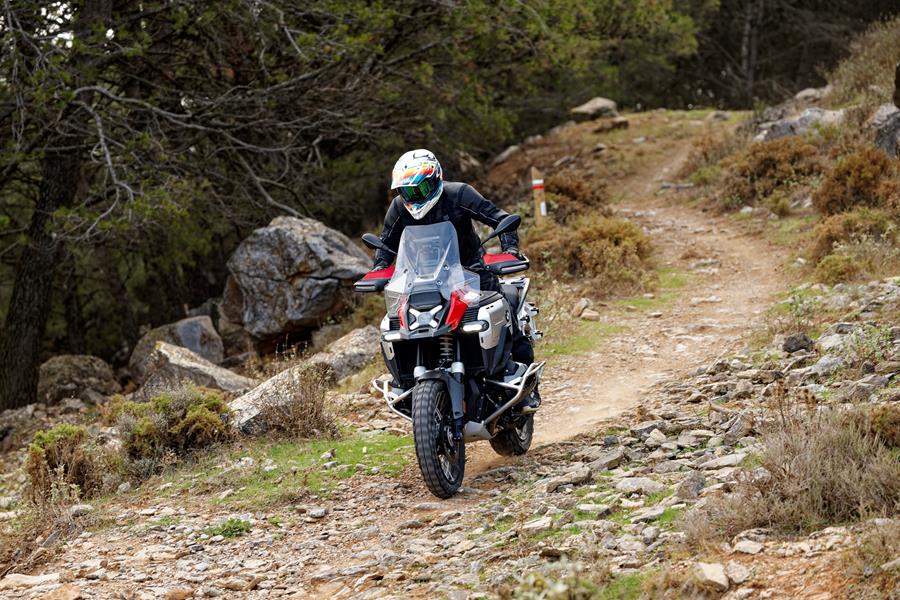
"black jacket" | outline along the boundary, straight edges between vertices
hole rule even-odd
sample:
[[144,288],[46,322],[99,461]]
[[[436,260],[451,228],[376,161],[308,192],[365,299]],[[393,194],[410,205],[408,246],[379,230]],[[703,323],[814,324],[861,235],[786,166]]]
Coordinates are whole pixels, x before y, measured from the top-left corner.
[[[420,220],[414,219],[405,208],[400,197],[395,197],[386,215],[381,239],[392,251],[398,249],[402,232],[406,226],[427,225],[445,221],[451,222],[456,230],[460,248],[460,258],[464,268],[480,263],[482,255],[480,241],[473,227],[472,220],[476,220],[494,228],[508,214],[487,200],[472,187],[465,183],[445,181],[441,198],[433,208]],[[501,246],[504,251],[518,247],[518,236],[516,232],[500,235]],[[391,264],[395,257],[382,249],[375,254],[375,268],[382,268]]]

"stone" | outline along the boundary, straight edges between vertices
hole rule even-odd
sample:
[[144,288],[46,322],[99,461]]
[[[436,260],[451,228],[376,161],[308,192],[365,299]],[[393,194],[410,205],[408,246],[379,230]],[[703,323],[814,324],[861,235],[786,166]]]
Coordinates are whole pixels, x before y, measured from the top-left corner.
[[725,568],[722,564],[716,563],[706,563],[700,562],[695,565],[693,573],[698,584],[702,587],[724,592],[728,590],[730,586],[730,582],[728,577],[725,572]]
[[761,127],[762,131],[755,137],[755,141],[767,141],[795,135],[801,135],[811,131],[816,127],[841,123],[846,115],[844,110],[831,111],[819,108],[809,108],[796,116],[788,117],[765,123]]
[[711,470],[726,467],[731,467],[739,465],[746,457],[748,453],[735,453],[712,459],[701,464],[698,468],[705,470]]
[[582,466],[569,471],[560,476],[555,477],[550,479],[544,483],[542,488],[545,493],[551,493],[555,491],[559,488],[566,485],[579,485],[587,482],[591,480],[592,476],[591,468],[587,466]]
[[570,110],[570,112],[576,120],[590,120],[606,116],[618,116],[616,101],[601,97],[596,97]]
[[741,412],[735,417],[733,422],[724,436],[724,443],[727,445],[734,445],[740,439],[750,434],[753,429],[754,420],[752,415],[745,412]]
[[581,316],[583,312],[591,306],[591,301],[587,298],[582,297],[574,304],[571,315],[576,318]]
[[144,386],[151,388],[158,385],[168,386],[185,381],[204,387],[235,393],[242,393],[255,387],[256,381],[218,366],[187,349],[164,342],[157,342],[145,365]]
[[80,600],[83,596],[80,588],[70,583],[65,583],[59,587],[39,597],[39,600]]
[[54,573],[34,576],[30,575],[15,573],[9,573],[0,582],[0,590],[9,590],[23,588],[29,588],[58,582],[60,578],[59,573]]
[[583,310],[580,316],[581,319],[587,321],[600,321],[602,317],[600,313],[592,309],[588,308]]
[[118,393],[122,390],[110,366],[100,358],[87,355],[59,355],[48,360],[40,366],[37,399],[49,405],[55,404],[66,398],[81,398],[89,401],[90,395],[85,396],[90,392],[98,393],[104,396],[110,396]]
[[194,596],[194,590],[187,588],[177,588],[168,591],[164,596],[165,600],[186,600]]
[[512,145],[507,148],[493,158],[491,162],[491,166],[495,166],[503,163],[510,159],[510,158],[522,150],[519,145]]
[[820,378],[826,377],[832,374],[845,365],[845,360],[843,357],[827,355],[821,357],[818,361],[809,368],[809,373]]
[[183,319],[151,330],[147,333],[137,342],[129,360],[129,369],[133,377],[139,384],[144,382],[148,375],[147,371],[152,364],[151,356],[156,348],[158,342],[163,342],[186,349],[208,361],[215,364],[222,362],[224,355],[224,349],[223,342],[213,325],[211,318],[205,315]]
[[256,230],[240,244],[227,262],[229,275],[223,297],[222,312],[227,320],[240,326],[251,335],[258,346],[269,347],[281,342],[291,334],[315,329],[321,321],[331,316],[345,305],[345,289],[368,272],[371,262],[367,254],[343,234],[313,219],[290,217],[276,217],[268,226]]
[[604,504],[582,503],[584,504],[579,504],[575,507],[578,511],[590,513],[603,514],[607,513],[610,509],[609,505]]
[[794,97],[797,101],[804,102],[816,102],[822,100],[830,91],[830,86],[818,88],[806,88],[797,93]]
[[875,145],[886,152],[890,157],[897,157],[900,150],[900,110],[895,106],[888,104],[884,104],[878,109],[868,124],[869,128],[875,131]]
[[75,504],[70,507],[69,511],[72,517],[76,517],[83,516],[88,514],[94,511],[94,507],[89,504]]
[[812,350],[814,343],[810,337],[804,333],[794,333],[786,336],[783,342],[782,347],[783,351],[790,353],[796,352],[802,350],[808,351]]
[[821,351],[826,353],[829,352],[841,352],[848,341],[844,335],[833,333],[834,334],[823,335],[817,340],[816,344]]
[[625,459],[625,453],[623,447],[618,447],[601,454],[587,464],[589,468],[596,471],[601,471],[613,469],[621,465]]
[[325,368],[332,377],[338,381],[350,376],[361,370],[375,358],[379,350],[381,341],[379,329],[369,324],[368,326],[354,330],[330,344],[323,352],[316,354],[303,363]]
[[521,528],[522,532],[529,534],[537,534],[552,529],[552,518],[547,516],[525,523]]
[[745,539],[736,543],[733,548],[735,552],[753,555],[759,554],[764,548],[764,544],[753,540]]
[[676,496],[682,499],[689,500],[694,500],[698,498],[706,483],[705,477],[700,471],[691,471],[681,481],[676,488]]
[[751,574],[749,569],[736,561],[730,561],[725,567],[725,575],[727,576],[731,583],[739,585],[749,580]]
[[628,477],[622,479],[615,484],[615,489],[626,494],[639,493],[646,495],[661,493],[667,489],[665,485],[649,478],[645,477]]

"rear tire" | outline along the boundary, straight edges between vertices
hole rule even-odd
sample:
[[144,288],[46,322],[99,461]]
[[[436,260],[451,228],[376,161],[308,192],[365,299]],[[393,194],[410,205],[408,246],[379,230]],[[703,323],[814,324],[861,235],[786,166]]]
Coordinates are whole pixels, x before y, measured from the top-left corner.
[[526,454],[531,445],[534,429],[534,418],[533,414],[528,414],[520,423],[517,427],[506,429],[502,431],[489,441],[495,452],[502,456],[520,456]]
[[439,498],[446,499],[456,494],[462,485],[465,467],[465,446],[463,440],[452,442],[452,411],[451,400],[443,382],[431,380],[418,383],[412,395],[413,436],[418,464],[424,481],[430,492]]

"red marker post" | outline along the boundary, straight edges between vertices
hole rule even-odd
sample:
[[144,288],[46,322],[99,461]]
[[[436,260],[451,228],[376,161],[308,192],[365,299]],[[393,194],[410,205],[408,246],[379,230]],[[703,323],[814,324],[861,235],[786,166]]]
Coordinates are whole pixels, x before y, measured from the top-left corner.
[[533,193],[535,221],[538,225],[542,223],[548,215],[544,189],[544,179],[542,174],[536,167],[531,167],[531,185]]

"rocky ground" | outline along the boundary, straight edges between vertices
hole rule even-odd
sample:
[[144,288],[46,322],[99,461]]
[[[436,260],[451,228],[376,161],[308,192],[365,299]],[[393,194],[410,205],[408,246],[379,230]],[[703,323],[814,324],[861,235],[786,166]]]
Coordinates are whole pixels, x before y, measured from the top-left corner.
[[[710,499],[733,488],[741,473],[752,468],[775,401],[788,397],[825,410],[855,403],[898,403],[897,374],[900,370],[900,279],[855,286],[801,286],[788,295],[790,250],[758,235],[747,235],[740,223],[712,217],[684,204],[684,196],[665,182],[674,179],[688,136],[709,121],[658,115],[649,122],[653,135],[619,134],[621,152],[647,152],[647,160],[622,180],[618,214],[636,220],[659,241],[660,268],[669,282],[652,295],[578,309],[587,340],[547,340],[542,351],[551,360],[535,450],[519,460],[498,459],[484,443],[471,448],[466,487],[456,499],[438,502],[421,485],[404,422],[391,416],[375,398],[362,392],[341,396],[349,420],[363,427],[353,441],[317,444],[298,453],[279,445],[242,444],[222,455],[152,480],[139,489],[70,509],[83,531],[70,538],[44,540],[25,574],[9,573],[0,581],[0,598],[186,598],[190,597],[293,598],[485,598],[513,594],[523,597],[573,597],[584,581],[605,582],[599,598],[636,598],[649,579],[676,587],[689,583],[694,597],[759,598],[837,598],[847,596],[846,554],[868,529],[886,526],[884,521],[829,528],[796,538],[756,529],[698,551],[684,545],[683,521]],[[573,130],[530,151],[559,156],[582,134]],[[21,508],[17,498],[1,498],[0,518],[13,519]],[[89,408],[49,408],[58,419]],[[286,489],[301,479],[305,488]],[[10,468],[9,480],[23,475]]]

